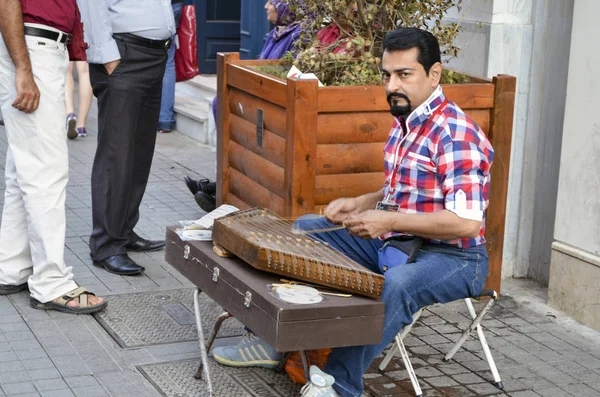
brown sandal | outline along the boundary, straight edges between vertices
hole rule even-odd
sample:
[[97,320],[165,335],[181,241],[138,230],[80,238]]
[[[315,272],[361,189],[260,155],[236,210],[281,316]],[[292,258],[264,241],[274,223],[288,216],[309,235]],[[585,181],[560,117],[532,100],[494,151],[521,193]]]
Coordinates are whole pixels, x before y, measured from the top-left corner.
[[[90,314],[98,312],[102,310],[106,307],[108,302],[106,301],[96,305],[89,305],[88,299],[88,295],[96,295],[83,287],[79,287],[60,297],[59,297],[57,301],[51,301],[43,303],[32,297],[30,297],[30,306],[36,309],[43,310],[56,310],[62,312],[74,314]],[[77,299],[79,303],[79,307],[73,307],[67,306],[67,303],[73,299]]]

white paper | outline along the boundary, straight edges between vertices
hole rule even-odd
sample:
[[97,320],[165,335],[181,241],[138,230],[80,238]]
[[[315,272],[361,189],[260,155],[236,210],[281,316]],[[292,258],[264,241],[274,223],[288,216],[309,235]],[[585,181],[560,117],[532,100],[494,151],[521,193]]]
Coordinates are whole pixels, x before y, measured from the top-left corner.
[[212,229],[215,219],[219,218],[234,212],[239,211],[239,209],[235,207],[230,205],[225,204],[220,206],[207,214],[193,223],[201,229],[205,229],[207,230]]

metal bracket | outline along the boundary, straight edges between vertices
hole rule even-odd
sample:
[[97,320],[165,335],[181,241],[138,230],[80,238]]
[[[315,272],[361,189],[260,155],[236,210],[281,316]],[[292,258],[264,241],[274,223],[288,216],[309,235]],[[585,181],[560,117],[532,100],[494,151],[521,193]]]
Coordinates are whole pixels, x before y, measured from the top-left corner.
[[218,267],[214,267],[213,272],[212,281],[216,283],[218,282],[220,271]]
[[186,260],[190,259],[189,258],[190,252],[190,247],[189,245],[185,245],[183,254],[183,258]]
[[263,146],[264,124],[264,110],[261,108],[257,108],[256,117],[256,142],[259,147]]
[[252,295],[248,290],[245,295],[244,306],[248,308],[250,307],[252,300]]

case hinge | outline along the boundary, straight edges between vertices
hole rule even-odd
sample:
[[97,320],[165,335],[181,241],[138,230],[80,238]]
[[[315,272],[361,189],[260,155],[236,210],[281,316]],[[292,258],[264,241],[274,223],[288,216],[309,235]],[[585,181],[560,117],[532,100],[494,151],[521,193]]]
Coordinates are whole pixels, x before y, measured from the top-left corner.
[[245,295],[244,306],[248,308],[249,308],[252,301],[252,295],[248,290]]
[[216,283],[218,282],[220,271],[218,267],[214,267],[213,272],[212,281]]
[[185,245],[183,254],[183,258],[186,260],[190,259],[189,258],[190,252],[190,247],[189,245]]

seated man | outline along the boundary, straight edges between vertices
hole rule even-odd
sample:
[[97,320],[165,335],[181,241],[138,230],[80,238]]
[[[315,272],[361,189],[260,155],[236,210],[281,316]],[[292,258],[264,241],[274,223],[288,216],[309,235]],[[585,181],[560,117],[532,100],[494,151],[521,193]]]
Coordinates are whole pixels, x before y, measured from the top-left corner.
[[[309,382],[303,387],[303,397],[360,396],[363,391],[363,375],[374,360],[404,327],[412,323],[414,314],[422,307],[436,303],[444,303],[480,294],[489,268],[485,244],[485,211],[488,205],[489,173],[494,151],[482,130],[454,103],[447,100],[439,83],[442,70],[439,42],[431,33],[415,28],[405,28],[388,33],[385,38],[382,65],[387,97],[395,121],[384,149],[385,183],[382,190],[354,198],[344,198],[333,201],[326,209],[327,218],[300,218],[295,225],[312,233],[313,237],[326,242],[371,270],[386,274],[382,300],[386,304],[382,343],[375,345],[334,348],[323,372],[312,366]],[[422,237],[423,243],[413,263],[407,264],[403,253],[387,241],[397,235]],[[333,224],[343,224],[345,229],[324,233],[317,233]],[[254,340],[255,345],[264,344],[259,340]],[[215,357],[222,352],[215,348]]]

